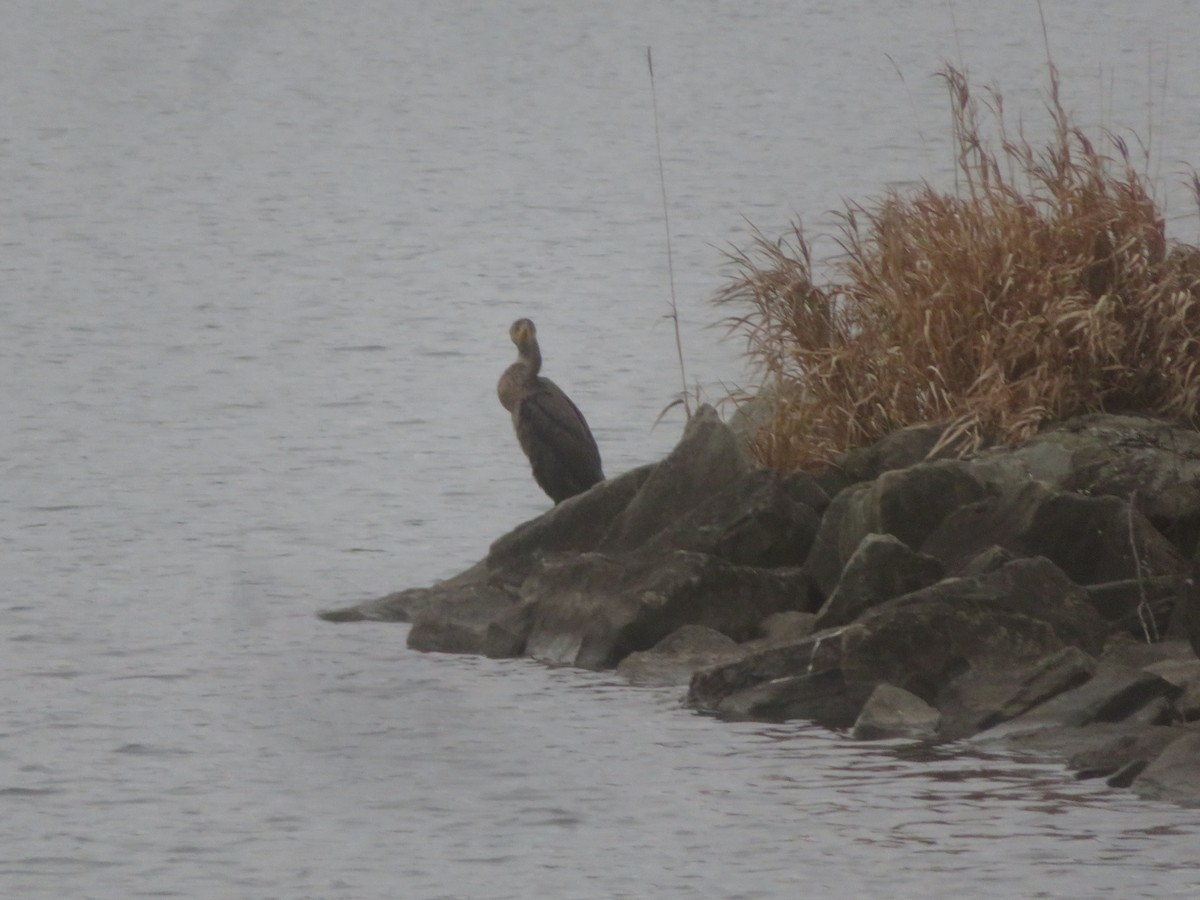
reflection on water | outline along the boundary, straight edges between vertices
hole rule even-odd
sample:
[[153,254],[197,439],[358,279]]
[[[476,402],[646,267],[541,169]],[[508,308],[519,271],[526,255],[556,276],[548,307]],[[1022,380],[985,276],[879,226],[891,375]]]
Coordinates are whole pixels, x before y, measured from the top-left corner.
[[[0,722],[0,891],[5,897],[781,897],[817,891],[829,896],[1192,896],[1198,880],[1194,815],[1070,778],[1054,763],[853,741],[803,724],[726,724],[681,710],[676,692],[626,687],[606,675],[405,651],[403,627],[332,628],[313,612],[452,574],[484,554],[491,539],[546,508],[493,391],[511,357],[507,325],[524,314],[538,321],[548,372],[584,407],[612,474],[661,456],[679,434],[678,416],[650,427],[678,389],[645,47],[653,44],[687,370],[711,393],[746,379],[737,347],[708,330],[723,245],[744,242],[751,222],[774,234],[798,211],[818,230],[826,209],[912,179],[950,176],[943,87],[925,75],[958,55],[1023,111],[1037,110],[1043,35],[1036,11],[917,2],[532,4],[373,2],[344,6],[130,0],[122,5],[11,3],[0,38],[0,72],[8,103],[0,140],[4,421],[0,434],[4,709]],[[1047,25],[1071,104],[1086,123],[1155,126],[1151,166],[1176,231],[1195,229],[1170,166],[1199,147],[1196,63],[1169,38],[1193,26],[1192,0],[1048,4]]]

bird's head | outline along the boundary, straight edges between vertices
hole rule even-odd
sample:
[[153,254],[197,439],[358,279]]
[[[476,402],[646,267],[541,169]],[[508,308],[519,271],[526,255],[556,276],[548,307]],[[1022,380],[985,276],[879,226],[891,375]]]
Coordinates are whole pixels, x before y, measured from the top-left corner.
[[523,349],[536,342],[536,328],[532,320],[525,318],[516,320],[511,326],[509,334],[512,341],[519,349]]

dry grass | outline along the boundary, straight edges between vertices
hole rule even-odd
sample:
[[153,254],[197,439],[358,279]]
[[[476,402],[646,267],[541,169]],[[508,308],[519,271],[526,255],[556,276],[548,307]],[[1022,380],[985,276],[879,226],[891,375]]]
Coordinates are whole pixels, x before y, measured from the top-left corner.
[[1200,247],[1166,242],[1162,216],[1120,137],[1108,135],[1103,153],[1066,117],[1053,68],[1048,106],[1055,132],[1043,149],[1007,132],[1000,96],[990,93],[984,106],[997,135],[993,150],[982,135],[979,106],[963,73],[949,67],[942,74],[951,92],[961,188],[952,196],[927,185],[909,194],[890,193],[869,206],[850,205],[842,215],[840,242],[845,254],[830,263],[831,280],[818,284],[803,231],[773,242],[759,233],[750,252],[732,252],[733,280],[717,295],[718,302],[749,309],[727,320],[748,337],[750,355],[761,364],[774,391],[774,421],[761,435],[756,449],[763,462],[781,469],[814,468],[907,424],[950,422],[945,442],[964,453],[990,442],[1018,442],[1047,422],[1090,411],[1142,411],[1196,423],[1200,418]]

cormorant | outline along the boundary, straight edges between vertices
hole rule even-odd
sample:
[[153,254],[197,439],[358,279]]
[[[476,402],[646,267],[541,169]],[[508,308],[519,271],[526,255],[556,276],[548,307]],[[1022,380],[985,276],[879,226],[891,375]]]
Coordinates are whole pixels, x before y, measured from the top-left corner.
[[598,447],[582,413],[563,391],[553,382],[539,375],[542,361],[534,324],[529,318],[515,320],[508,334],[518,350],[518,359],[504,371],[496,387],[501,404],[510,412],[519,442],[530,462],[535,481],[557,504],[586,490],[604,479]]

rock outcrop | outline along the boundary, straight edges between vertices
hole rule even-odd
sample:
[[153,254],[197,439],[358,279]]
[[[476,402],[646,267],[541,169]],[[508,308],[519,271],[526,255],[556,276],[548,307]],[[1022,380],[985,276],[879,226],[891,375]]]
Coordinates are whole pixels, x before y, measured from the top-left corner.
[[939,426],[906,429],[820,473],[783,476],[760,469],[711,408],[702,407],[669,457],[596,486],[497,539],[483,560],[452,579],[323,614],[328,621],[410,621],[409,646],[418,650],[517,656],[589,668],[615,668],[633,683],[688,685],[687,702],[698,710],[737,719],[807,719],[866,738],[1003,741],[1062,754],[1080,773],[1155,796],[1200,804],[1200,657],[1200,432],[1138,416],[1088,416],[1048,428],[1020,447],[989,449],[967,459],[927,458],[941,451]]

